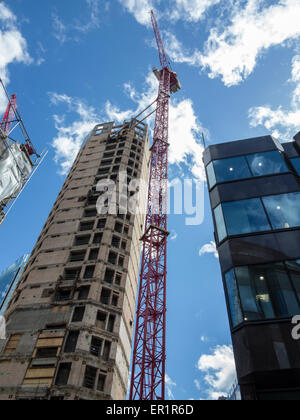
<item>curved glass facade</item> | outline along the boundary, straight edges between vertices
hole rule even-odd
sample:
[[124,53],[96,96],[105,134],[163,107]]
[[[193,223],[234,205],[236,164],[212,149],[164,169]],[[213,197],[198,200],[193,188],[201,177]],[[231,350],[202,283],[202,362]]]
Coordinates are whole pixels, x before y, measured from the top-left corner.
[[238,201],[226,202],[219,205],[214,211],[218,235],[219,243],[228,236],[242,235],[252,233],[267,231],[300,227],[300,192],[295,193],[283,194],[278,195]]
[[234,327],[243,322],[289,317],[299,314],[300,310],[299,292],[300,288],[300,261],[295,261],[261,265],[237,267],[225,274],[225,280],[229,303],[232,323]]
[[[229,158],[212,161],[207,167],[207,172],[210,190],[218,183],[228,182],[231,181],[249,178],[289,172],[289,170],[282,155],[279,151],[267,152],[254,154],[238,157]],[[300,168],[300,162],[299,164],[299,170]]]

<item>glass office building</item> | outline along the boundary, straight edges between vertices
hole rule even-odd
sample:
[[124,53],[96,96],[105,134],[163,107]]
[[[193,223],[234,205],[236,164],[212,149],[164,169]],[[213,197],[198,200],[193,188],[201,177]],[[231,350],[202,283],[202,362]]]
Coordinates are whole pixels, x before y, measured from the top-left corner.
[[233,343],[241,395],[244,400],[281,400],[300,399],[300,341],[293,340],[292,333],[294,326],[291,321],[292,317],[300,314],[300,133],[293,142],[282,144],[270,136],[214,145],[207,148],[204,155],[211,205],[215,228],[215,238],[219,254]]
[[9,267],[5,270],[0,273],[0,317],[4,314],[11,297],[17,285],[21,275],[25,267],[29,257],[29,255],[25,255],[16,261]]

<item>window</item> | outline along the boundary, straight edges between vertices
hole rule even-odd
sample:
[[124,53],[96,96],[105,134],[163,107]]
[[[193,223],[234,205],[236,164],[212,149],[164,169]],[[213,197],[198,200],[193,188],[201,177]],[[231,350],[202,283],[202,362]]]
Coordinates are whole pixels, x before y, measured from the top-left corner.
[[104,346],[103,355],[103,359],[107,361],[109,360],[111,347],[111,342],[105,341]]
[[108,261],[110,264],[115,265],[117,261],[117,254],[113,252],[110,252],[109,254]]
[[82,231],[86,231],[93,230],[94,224],[94,222],[84,222],[80,224],[80,229],[78,230]]
[[243,318],[240,301],[239,294],[235,277],[234,270],[230,270],[225,276],[226,285],[228,297],[228,299],[231,315],[232,322],[234,327],[238,325],[243,322]]
[[103,288],[102,289],[100,300],[100,302],[105,305],[109,305],[110,301],[111,291],[109,289]]
[[107,330],[112,333],[114,329],[115,319],[116,318],[115,315],[109,315],[108,326],[107,325]]
[[295,169],[299,176],[300,174],[300,158],[298,157],[299,158],[295,158],[291,159],[291,161]]
[[108,166],[112,165],[113,161],[112,159],[108,159],[106,160],[102,160],[101,165],[102,166]]
[[68,338],[67,338],[64,350],[65,353],[74,353],[76,349],[78,339],[79,335],[79,331],[72,331],[70,332],[69,333]]
[[86,367],[85,375],[83,383],[83,387],[90,389],[93,389],[94,387],[97,373],[97,369],[89,366]]
[[[89,206],[96,205],[98,198],[98,196],[97,196],[93,195],[95,196],[90,196],[87,203]],[[84,216],[87,217],[93,217],[94,215],[94,218],[97,214],[96,210],[93,212],[94,211],[90,211],[90,216]]]
[[106,219],[102,219],[98,221],[98,223],[97,228],[99,229],[103,229],[105,227],[106,223]]
[[68,301],[70,299],[71,295],[71,290],[58,290],[55,297],[55,301],[60,302]]
[[[87,209],[89,210],[85,210],[84,215],[84,217],[88,218],[91,217],[96,217],[97,215],[97,210],[95,209]],[[96,200],[97,202],[97,198],[96,196]]]
[[115,273],[114,271],[110,269],[106,269],[106,271],[104,281],[107,283],[112,284],[114,279],[114,275]]
[[94,275],[95,267],[96,266],[87,266],[85,270],[84,279],[92,279]]
[[59,369],[58,372],[56,379],[56,385],[58,386],[67,385],[68,383],[70,373],[72,364],[70,363],[63,363],[59,365]]
[[37,349],[37,352],[35,358],[39,359],[50,358],[55,358],[57,355],[58,351],[58,347],[48,347],[46,348],[41,348]]
[[235,157],[224,159],[216,160],[210,163],[207,167],[207,175],[210,188],[213,188],[216,183],[219,183],[260,176],[289,172],[288,168],[283,157],[279,151],[272,151],[263,153],[255,154],[239,157]]
[[90,350],[90,354],[92,354],[94,356],[100,357],[102,344],[102,340],[99,338],[93,336],[92,338]]
[[289,277],[287,269],[284,263],[271,264],[252,266],[238,267],[226,274],[225,276],[232,322],[234,327],[243,321],[253,321],[286,317],[290,317],[299,313],[300,308],[298,299]]
[[297,261],[292,261],[286,262],[287,269],[290,277],[294,286],[294,288],[298,297],[298,298],[300,302],[300,260],[295,260]]
[[93,249],[90,251],[89,258],[90,261],[95,260],[99,259],[98,258],[99,250],[99,248],[94,248],[96,249]]
[[104,233],[98,233],[100,234],[96,234],[94,235],[93,244],[100,244],[102,240],[103,234]]
[[251,173],[252,171],[253,176],[262,176],[266,175],[283,173],[289,171],[285,162],[282,155],[277,151],[273,151],[269,152],[261,153],[259,154],[249,155],[246,157],[250,167]]
[[88,236],[79,236],[75,238],[75,241],[74,246],[77,246],[88,245],[90,240],[90,235],[86,235]]
[[100,374],[98,380],[97,390],[103,392],[104,392],[106,379],[106,375]]
[[75,252],[71,252],[69,261],[72,262],[84,261],[85,257],[86,251],[77,251]]
[[96,327],[105,330],[106,327],[106,323],[107,315],[105,312],[100,311],[99,310],[97,314]]
[[263,201],[271,221],[273,229],[284,229],[296,227],[300,226],[300,193],[291,193],[289,194],[284,194],[275,196],[263,197]]
[[88,299],[90,288],[90,286],[82,286],[84,287],[80,287],[78,296],[78,300],[84,300]]
[[219,241],[221,242],[227,235],[241,235],[256,232],[272,230],[269,223],[260,199],[254,199],[231,202],[226,202],[214,209]]
[[116,222],[115,225],[115,231],[119,233],[122,233],[123,227],[124,226],[120,223]]
[[122,274],[118,274],[118,272],[115,279],[115,284],[119,286],[121,285],[122,278]]
[[241,179],[244,178],[250,178],[251,174],[248,166],[245,157],[236,157],[232,158],[219,160],[214,161],[213,164],[215,175],[217,182],[223,182]]
[[84,315],[85,311],[85,307],[83,306],[81,307],[76,307],[73,314],[72,322],[82,322],[83,320]]
[[112,241],[112,245],[113,247],[118,248],[120,247],[120,238],[119,238],[115,236],[113,236]]
[[119,295],[117,294],[113,294],[111,305],[117,307],[118,305]]
[[80,270],[79,268],[77,269],[66,269],[64,273],[64,279],[67,280],[74,280],[78,278],[80,274]]

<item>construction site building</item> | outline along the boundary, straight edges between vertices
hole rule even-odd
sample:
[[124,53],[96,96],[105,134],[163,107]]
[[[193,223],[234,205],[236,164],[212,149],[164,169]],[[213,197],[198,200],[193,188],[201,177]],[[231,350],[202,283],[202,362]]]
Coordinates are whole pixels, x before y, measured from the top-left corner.
[[[133,121],[117,127],[113,122],[97,125],[81,149],[46,222],[6,311],[7,333],[6,340],[0,340],[0,400],[124,400],[127,393],[139,273],[141,241],[144,226],[145,210],[140,214],[121,212],[119,207],[116,214],[99,215],[96,206],[100,193],[96,187],[99,181],[107,179],[117,182],[122,171],[128,175],[127,184],[134,178],[148,182],[150,151],[147,125]],[[145,191],[140,198],[145,208],[147,195]]]

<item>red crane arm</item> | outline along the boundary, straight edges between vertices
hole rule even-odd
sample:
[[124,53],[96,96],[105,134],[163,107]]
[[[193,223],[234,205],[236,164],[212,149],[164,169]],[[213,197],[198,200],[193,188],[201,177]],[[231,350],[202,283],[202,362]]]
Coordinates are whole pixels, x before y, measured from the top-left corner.
[[162,68],[168,68],[170,71],[170,68],[168,60],[165,52],[163,43],[161,37],[159,29],[156,18],[155,17],[154,12],[155,11],[151,10],[151,18],[154,31],[157,44],[159,53],[159,57]]

